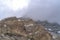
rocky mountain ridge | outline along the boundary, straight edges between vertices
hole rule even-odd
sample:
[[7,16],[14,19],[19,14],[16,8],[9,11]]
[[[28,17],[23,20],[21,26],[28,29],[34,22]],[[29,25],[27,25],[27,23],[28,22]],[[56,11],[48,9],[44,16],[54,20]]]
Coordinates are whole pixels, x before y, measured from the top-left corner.
[[52,35],[46,30],[45,29],[42,25],[36,23],[34,20],[25,18],[20,18],[12,17],[8,17],[10,18],[6,18],[0,21],[0,40],[52,40]]

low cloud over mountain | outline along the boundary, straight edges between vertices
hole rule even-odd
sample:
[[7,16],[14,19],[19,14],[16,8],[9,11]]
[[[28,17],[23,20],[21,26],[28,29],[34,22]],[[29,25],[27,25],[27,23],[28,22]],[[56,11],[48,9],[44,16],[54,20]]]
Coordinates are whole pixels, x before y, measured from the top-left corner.
[[60,17],[59,19],[60,15],[60,5],[59,0],[31,0],[30,4],[29,5],[28,9],[25,16],[26,16],[30,17],[34,19],[47,20],[51,22],[56,22],[60,23]]

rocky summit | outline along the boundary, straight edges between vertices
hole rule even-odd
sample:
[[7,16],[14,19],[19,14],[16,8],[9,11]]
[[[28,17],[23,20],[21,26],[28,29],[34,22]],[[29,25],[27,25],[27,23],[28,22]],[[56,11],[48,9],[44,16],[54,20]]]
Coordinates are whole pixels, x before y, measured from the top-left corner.
[[0,21],[0,40],[52,40],[52,35],[46,30],[45,29],[42,25],[38,24],[33,20],[28,18],[22,18],[12,17],[8,17],[10,18],[6,18]]

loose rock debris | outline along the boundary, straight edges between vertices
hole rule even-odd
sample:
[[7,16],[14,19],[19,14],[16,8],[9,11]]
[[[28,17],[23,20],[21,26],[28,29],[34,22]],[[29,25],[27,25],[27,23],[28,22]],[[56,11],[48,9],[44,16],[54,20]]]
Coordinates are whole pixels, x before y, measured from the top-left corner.
[[[0,21],[0,40],[52,40],[52,35],[46,30],[45,29],[42,25],[38,24],[36,24],[34,20],[30,19],[25,20],[27,19],[24,20],[24,18],[20,18],[12,17],[8,17],[10,18],[6,18]],[[22,21],[23,20],[25,21]]]

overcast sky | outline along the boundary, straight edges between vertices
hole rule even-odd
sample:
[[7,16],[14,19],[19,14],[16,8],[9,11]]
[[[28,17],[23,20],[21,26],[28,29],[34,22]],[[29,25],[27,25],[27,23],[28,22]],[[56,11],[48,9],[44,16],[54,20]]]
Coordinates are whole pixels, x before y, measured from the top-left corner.
[[30,4],[29,5],[28,10],[26,16],[36,19],[44,20],[48,20],[50,22],[56,22],[60,23],[60,0],[31,0]]
[[60,0],[0,0],[0,19],[11,16],[15,16],[22,17],[20,16],[30,17],[34,19],[47,20],[51,22],[55,22],[60,23]]
[[[29,3],[29,0],[0,0],[0,19],[6,18],[6,17],[17,16],[20,17],[22,16],[25,14],[24,12],[26,12],[26,9],[27,9]],[[23,12],[23,11],[25,11]]]

